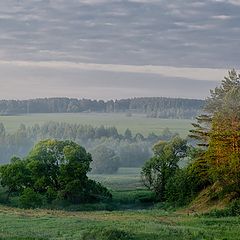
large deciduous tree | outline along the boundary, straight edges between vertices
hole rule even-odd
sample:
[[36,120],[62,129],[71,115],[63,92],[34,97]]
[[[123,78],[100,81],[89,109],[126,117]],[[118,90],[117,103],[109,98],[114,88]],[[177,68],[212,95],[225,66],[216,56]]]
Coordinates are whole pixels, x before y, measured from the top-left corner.
[[[111,195],[106,188],[95,182],[88,179],[87,174],[90,170],[91,155],[81,146],[71,141],[45,140],[35,145],[35,146],[24,160],[15,157],[10,164],[4,165],[0,168],[1,180],[2,186],[7,187],[10,195],[11,193],[26,194],[33,196],[33,192],[46,197],[49,202],[57,198],[64,199],[74,203],[94,201],[104,197],[111,197]],[[22,199],[26,199],[23,196]]]

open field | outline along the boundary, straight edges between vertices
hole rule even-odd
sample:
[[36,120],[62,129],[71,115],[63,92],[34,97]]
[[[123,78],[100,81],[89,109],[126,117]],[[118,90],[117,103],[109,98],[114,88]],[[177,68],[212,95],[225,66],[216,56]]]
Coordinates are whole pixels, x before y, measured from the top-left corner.
[[49,113],[51,114],[35,114],[12,116],[0,116],[0,120],[5,126],[8,131],[14,131],[18,128],[21,123],[25,124],[27,126],[31,126],[35,124],[35,123],[42,124],[45,122],[53,121],[62,122],[81,124],[89,124],[94,126],[98,126],[102,125],[107,126],[116,126],[120,133],[123,133],[127,128],[131,129],[133,133],[139,132],[145,135],[147,135],[152,132],[159,134],[163,131],[162,130],[168,127],[171,131],[180,133],[183,137],[188,134],[188,130],[191,129],[191,124],[192,120],[176,119],[168,119],[148,118],[144,115],[136,114],[131,117],[127,117],[125,114],[115,113],[117,114],[94,113],[63,113],[55,114]]
[[[155,239],[172,240],[239,240],[240,232],[240,217],[235,217],[219,218],[186,214],[187,210],[176,212],[168,212],[162,209],[155,207],[151,204],[146,208],[146,202],[141,206],[141,198],[151,197],[151,193],[140,185],[140,179],[139,175],[140,169],[136,168],[121,168],[116,175],[90,175],[89,177],[97,180],[103,183],[112,189],[113,197],[112,209],[105,208],[99,204],[88,206],[71,206],[64,208],[71,211],[66,211],[43,209],[27,210],[0,205],[0,239],[13,240],[13,239],[24,240],[45,240],[49,239],[56,240],[73,240],[77,239],[82,240],[151,240]],[[100,211],[97,209],[107,209],[111,211]],[[137,184],[139,189],[135,190]],[[85,211],[75,211],[83,209]],[[121,209],[117,211],[114,209]]]
[[0,224],[1,228],[0,235],[0,239],[43,239],[66,239],[71,240],[75,239],[92,240],[150,240],[154,239],[175,240],[239,240],[240,232],[240,217],[219,218],[190,216],[173,213],[169,213],[159,210],[124,211],[102,212],[104,211],[88,212],[71,212],[44,210],[24,210],[4,207],[0,205]]
[[141,168],[119,168],[118,172],[114,174],[89,174],[89,178],[90,178],[99,182],[105,186],[106,187],[112,190],[131,190],[140,189],[144,188],[140,176]]

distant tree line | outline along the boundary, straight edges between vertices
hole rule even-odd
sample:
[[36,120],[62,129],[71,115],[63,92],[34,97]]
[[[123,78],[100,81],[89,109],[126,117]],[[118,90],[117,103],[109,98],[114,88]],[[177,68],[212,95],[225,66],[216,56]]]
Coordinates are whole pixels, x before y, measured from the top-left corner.
[[173,133],[167,129],[163,130],[159,136],[151,132],[148,136],[144,136],[140,133],[134,134],[128,129],[121,135],[115,127],[106,127],[104,126],[94,127],[90,125],[85,125],[53,122],[49,122],[42,125],[36,124],[33,126],[27,127],[23,124],[21,124],[17,131],[12,133],[6,132],[4,125],[0,122],[0,163],[5,163],[9,162],[13,155],[21,157],[25,157],[36,142],[46,139],[69,140],[76,142],[87,149],[91,153],[93,153],[93,161],[91,166],[94,172],[99,173],[110,173],[116,171],[120,167],[140,167],[152,154],[151,145],[160,140],[169,140],[178,134]]
[[149,117],[170,118],[181,118],[190,119],[195,117],[199,114],[204,103],[204,100],[158,97],[148,97],[144,98],[137,98],[105,101],[101,100],[80,99],[66,98],[48,98],[25,100],[0,100],[0,115],[11,115],[35,113],[69,113],[92,112],[114,113],[125,112],[129,117],[133,113],[145,114]]

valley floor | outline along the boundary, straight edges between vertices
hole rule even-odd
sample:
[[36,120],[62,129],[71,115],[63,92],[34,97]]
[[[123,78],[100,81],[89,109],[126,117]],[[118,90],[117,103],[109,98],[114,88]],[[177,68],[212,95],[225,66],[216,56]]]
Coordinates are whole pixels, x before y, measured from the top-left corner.
[[109,212],[104,211],[84,212],[71,212],[47,210],[25,210],[0,206],[0,239],[76,239],[91,240],[119,239],[148,240],[156,239],[173,240],[208,240],[240,240],[240,217],[219,218],[204,217],[173,213],[168,213],[162,210],[117,211]]

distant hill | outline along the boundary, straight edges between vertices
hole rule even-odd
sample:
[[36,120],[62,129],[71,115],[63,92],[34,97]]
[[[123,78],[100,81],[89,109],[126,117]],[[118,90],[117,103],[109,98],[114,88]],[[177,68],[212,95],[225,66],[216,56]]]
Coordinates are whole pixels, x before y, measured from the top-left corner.
[[204,104],[204,100],[160,97],[145,97],[141,98],[136,98],[104,101],[102,100],[78,99],[68,98],[44,98],[25,100],[0,100],[0,115],[13,115],[35,113],[64,113],[97,112],[113,113],[124,112],[129,116],[133,113],[145,114],[149,117],[160,118],[180,118],[189,119],[193,118],[201,112],[202,107]]

